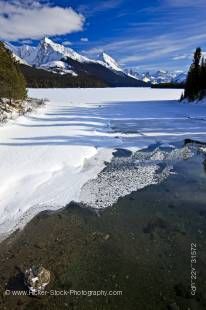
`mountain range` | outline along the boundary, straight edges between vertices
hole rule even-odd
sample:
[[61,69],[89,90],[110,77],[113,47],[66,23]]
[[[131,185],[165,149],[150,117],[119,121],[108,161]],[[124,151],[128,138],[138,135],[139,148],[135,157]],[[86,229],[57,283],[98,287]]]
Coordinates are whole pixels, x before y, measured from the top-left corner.
[[[48,82],[52,80],[59,80],[58,85],[62,84],[62,86],[82,86],[82,81],[80,84],[75,82],[80,81],[87,80],[93,81],[94,87],[97,86],[95,82],[96,80],[98,85],[114,87],[121,86],[149,86],[153,84],[171,83],[178,84],[184,84],[188,73],[181,71],[172,72],[160,70],[154,73],[146,72],[141,73],[136,71],[135,69],[122,69],[121,67],[111,56],[104,52],[99,57],[97,61],[86,57],[67,47],[61,44],[56,43],[45,36],[36,47],[27,45],[17,46],[12,45],[9,43],[5,43],[6,47],[12,52],[14,56],[21,64],[22,70],[30,86],[38,85],[38,78]],[[62,75],[62,78],[55,76],[54,74]],[[35,82],[31,80],[34,75],[35,77]],[[60,79],[64,81],[64,83],[60,83]],[[92,85],[85,83],[87,87]]]
[[143,73],[138,72],[134,69],[126,69],[125,72],[130,76],[136,77],[139,80],[141,80],[147,83],[156,84],[170,83],[179,84],[184,84],[186,80],[187,76],[187,72],[181,71],[176,71],[172,72],[168,71],[160,70],[157,71],[152,73],[148,72],[141,72]]
[[10,43],[6,43],[6,47],[12,52],[14,56],[21,64],[23,68],[23,73],[30,72],[30,75],[35,74],[37,79],[38,72],[42,77],[42,70],[48,71],[52,73],[64,76],[65,75],[73,79],[74,81],[83,76],[101,81],[106,86],[114,87],[147,86],[150,84],[131,76],[122,70],[116,61],[112,57],[105,53],[102,54],[100,60],[92,60],[78,53],[72,49],[56,43],[46,37],[40,41],[40,42],[36,47],[27,45],[17,46],[11,45]]

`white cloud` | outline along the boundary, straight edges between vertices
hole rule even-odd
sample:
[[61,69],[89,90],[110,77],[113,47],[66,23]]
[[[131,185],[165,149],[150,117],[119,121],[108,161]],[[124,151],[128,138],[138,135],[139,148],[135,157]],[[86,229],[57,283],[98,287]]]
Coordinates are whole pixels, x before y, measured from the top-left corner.
[[72,42],[70,41],[64,41],[61,43],[65,46],[69,46],[72,45]]
[[178,55],[173,57],[172,60],[176,60],[174,61],[179,60],[192,59],[192,54],[185,54],[183,55]]
[[61,35],[83,30],[84,19],[83,15],[77,13],[71,8],[64,8],[57,6],[49,6],[49,4],[42,4],[38,1],[13,1],[9,3],[5,1],[0,1],[0,39],[10,40],[27,39],[38,39],[45,36]]
[[[174,59],[179,61],[178,56],[182,58],[182,60],[187,60],[189,64],[191,58],[188,56],[192,55],[195,49],[199,44],[199,42],[206,42],[206,33],[198,34],[193,34],[188,35],[187,33],[178,32],[174,34],[170,33],[163,35],[159,35],[147,38],[139,38],[125,39],[118,41],[114,41],[110,43],[101,44],[97,44],[94,48],[91,48],[84,52],[88,57],[93,57],[103,51],[110,53],[116,53],[116,57],[119,63],[126,65],[140,64],[144,63],[148,65],[148,64],[161,62],[165,61],[167,64],[171,64],[171,59],[178,58]],[[185,58],[186,55],[189,58]],[[183,54],[184,58],[182,57]]]
[[28,39],[24,39],[26,40],[21,40],[21,43],[24,44],[32,44],[32,40]]
[[88,38],[81,38],[81,40],[80,38],[81,42],[88,42],[89,41]]

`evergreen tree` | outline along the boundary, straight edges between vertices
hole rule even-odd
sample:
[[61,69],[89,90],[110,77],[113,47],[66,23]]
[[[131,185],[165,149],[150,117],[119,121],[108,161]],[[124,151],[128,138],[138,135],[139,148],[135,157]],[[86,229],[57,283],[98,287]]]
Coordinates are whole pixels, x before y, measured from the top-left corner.
[[195,68],[196,69],[200,68],[199,67],[202,54],[201,48],[199,47],[198,47],[195,52],[194,55],[193,63]]
[[189,70],[187,78],[185,87],[184,98],[186,98],[192,101],[196,100],[196,99],[200,100],[201,99],[205,96],[206,92],[206,62],[202,54],[201,48],[197,48],[194,54],[193,62]]
[[200,70],[200,87],[201,95],[202,97],[204,92],[205,94],[206,86],[206,62],[203,56],[202,58]]
[[26,84],[23,76],[20,70],[18,62],[15,60],[10,51],[7,50],[2,42],[0,42],[0,98],[3,99],[9,99],[9,100],[11,104],[13,100],[22,100],[26,98],[27,93],[26,88]]

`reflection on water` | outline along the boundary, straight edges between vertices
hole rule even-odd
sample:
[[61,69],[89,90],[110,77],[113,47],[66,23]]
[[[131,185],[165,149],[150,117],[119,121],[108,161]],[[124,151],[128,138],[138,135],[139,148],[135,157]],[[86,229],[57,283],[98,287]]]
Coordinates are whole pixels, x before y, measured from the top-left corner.
[[[0,268],[0,286],[3,290],[8,282],[12,288],[12,280],[16,283],[21,281],[18,270],[24,270],[32,264],[40,263],[52,272],[52,279],[49,289],[64,290],[119,290],[123,292],[122,296],[62,296],[58,297],[48,296],[32,298],[26,296],[16,297],[0,297],[0,309],[14,309],[18,306],[23,309],[89,309],[154,310],[179,309],[183,310],[206,309],[206,187],[205,156],[199,145],[191,144],[186,147],[191,151],[190,156],[183,157],[179,160],[174,159],[183,145],[166,151],[166,160],[170,161],[172,153],[173,170],[175,174],[170,175],[163,183],[146,187],[118,200],[112,207],[97,212],[74,203],[58,212],[44,212],[35,217],[26,227],[22,233],[18,233],[1,245],[0,254],[1,263]],[[195,266],[197,273],[195,284],[197,288],[196,296],[191,296],[191,243],[197,244],[197,262]],[[153,155],[153,160],[160,160],[160,149],[156,146],[136,155],[138,157]],[[120,151],[119,155],[124,159],[131,154]]]

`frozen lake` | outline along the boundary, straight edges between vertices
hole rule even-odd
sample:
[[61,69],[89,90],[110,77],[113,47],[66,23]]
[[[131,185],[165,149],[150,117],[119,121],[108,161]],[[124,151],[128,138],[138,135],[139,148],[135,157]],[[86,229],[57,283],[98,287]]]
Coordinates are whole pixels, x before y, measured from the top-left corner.
[[79,201],[81,188],[89,180],[95,178],[105,165],[105,161],[111,161],[114,148],[126,148],[134,151],[154,143],[171,143],[189,138],[206,141],[206,105],[180,104],[178,100],[181,94],[182,90],[172,90],[141,88],[108,88],[106,89],[35,89],[29,90],[29,95],[38,98],[46,98],[50,100],[45,107],[29,115],[21,117],[0,128],[0,160],[1,164],[0,175],[2,182],[0,190],[0,235],[10,232],[16,228],[24,225],[29,219],[42,210],[62,207],[72,200]]

